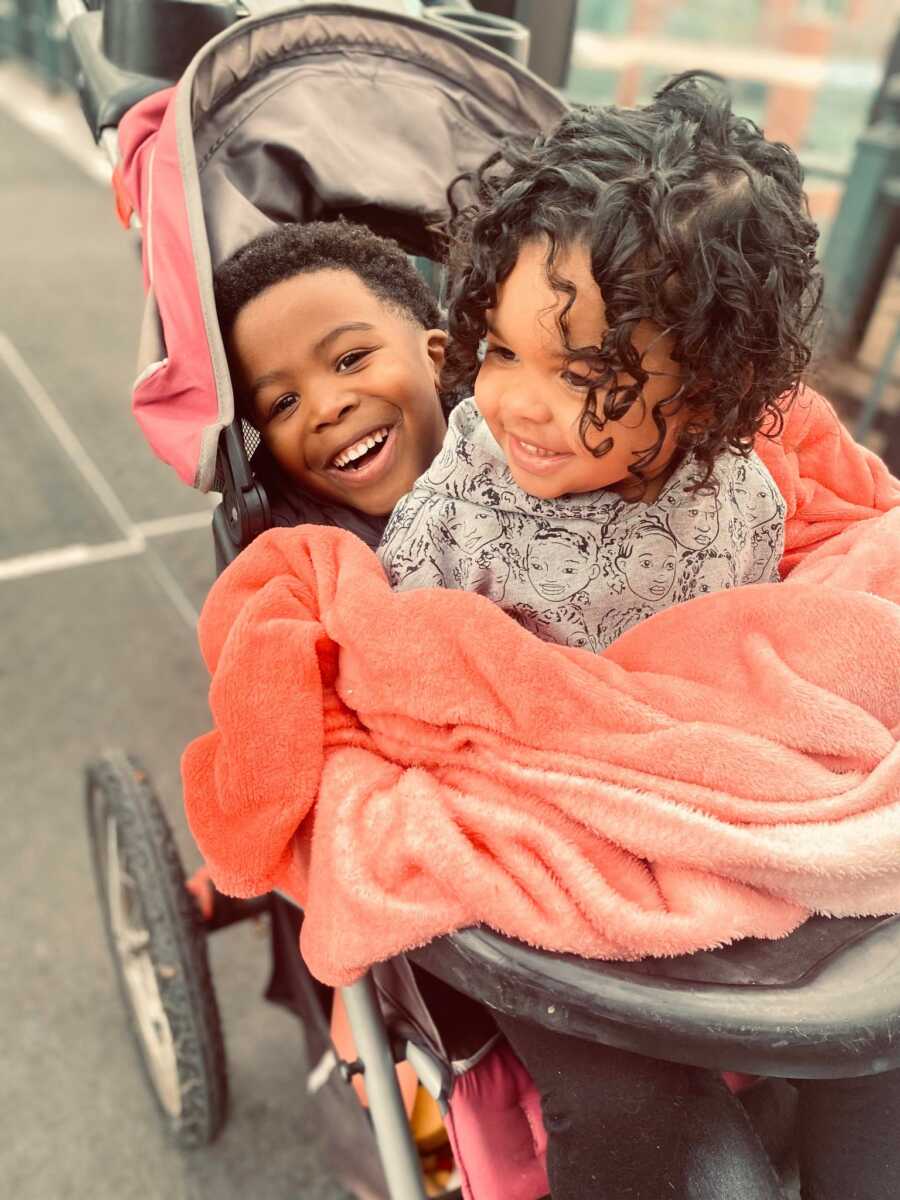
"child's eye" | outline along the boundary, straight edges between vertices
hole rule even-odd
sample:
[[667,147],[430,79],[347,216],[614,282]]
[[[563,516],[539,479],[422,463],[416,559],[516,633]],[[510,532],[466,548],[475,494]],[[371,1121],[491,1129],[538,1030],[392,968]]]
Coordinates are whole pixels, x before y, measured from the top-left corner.
[[339,373],[350,369],[355,366],[370,353],[370,350],[365,349],[349,352],[339,358],[336,364],[336,369]]
[[272,419],[294,407],[299,401],[299,396],[295,393],[287,393],[277,398],[273,403],[269,411],[269,417]]
[[500,345],[487,345],[484,355],[485,359],[492,357],[504,362],[511,362],[515,360],[515,354],[507,348]]
[[574,371],[567,370],[562,372],[561,376],[563,380],[568,386],[581,390],[588,390],[592,385],[591,377],[582,373]]

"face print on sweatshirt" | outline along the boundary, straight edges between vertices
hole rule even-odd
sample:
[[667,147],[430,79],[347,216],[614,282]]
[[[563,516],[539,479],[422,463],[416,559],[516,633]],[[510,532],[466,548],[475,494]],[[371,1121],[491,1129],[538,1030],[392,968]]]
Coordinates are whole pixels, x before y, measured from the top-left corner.
[[695,494],[681,497],[677,506],[671,508],[667,517],[667,526],[680,546],[689,550],[701,550],[711,545],[717,538],[719,531],[719,504],[716,494],[708,492],[701,492]]
[[571,530],[552,528],[537,530],[527,547],[526,560],[526,571],[529,581],[537,594],[544,600],[554,603],[561,603],[586,590],[600,573],[598,544],[590,535]]
[[674,587],[678,563],[678,550],[676,540],[666,527],[650,521],[642,521],[631,533],[623,544],[616,564],[625,577],[626,590],[643,600],[658,603],[664,601]]
[[457,455],[455,448],[446,440],[441,450],[432,463],[427,473],[430,481],[436,486],[441,486],[447,482],[456,469]]
[[436,530],[441,533],[466,555],[474,556],[491,543],[497,541],[503,534],[503,524],[500,515],[492,509],[459,504],[453,501],[446,501],[439,510],[435,522]]
[[735,502],[750,527],[755,528],[773,521],[777,515],[781,499],[770,482],[758,472],[753,470],[751,464],[742,462],[737,468],[732,489]]
[[777,568],[775,557],[777,546],[777,539],[770,528],[764,527],[758,527],[753,533],[750,544],[752,563],[745,574],[742,582],[749,584],[769,580],[773,574],[773,568]]
[[497,603],[502,603],[505,599],[507,584],[510,578],[511,568],[509,561],[498,555],[482,554],[475,558],[462,560],[459,565],[459,588],[484,596]]

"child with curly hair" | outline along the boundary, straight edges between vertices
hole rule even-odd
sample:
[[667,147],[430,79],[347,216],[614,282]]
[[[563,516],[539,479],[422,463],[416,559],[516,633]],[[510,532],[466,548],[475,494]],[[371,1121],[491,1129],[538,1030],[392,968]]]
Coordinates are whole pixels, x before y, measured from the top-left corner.
[[[478,570],[479,589],[545,638],[602,649],[638,620],[678,600],[750,582],[778,580],[785,505],[751,443],[761,429],[775,430],[809,360],[811,332],[821,290],[815,255],[817,232],[806,211],[799,167],[789,149],[768,143],[750,123],[731,116],[727,100],[694,77],[676,80],[643,110],[574,110],[550,135],[488,164],[478,176],[478,202],[458,216],[454,230],[451,342],[444,382],[457,387],[474,383],[474,397],[455,408],[442,455],[395,510],[380,552],[395,587],[456,586],[466,577],[466,538],[448,538],[423,514],[449,499],[473,531],[488,511],[501,530],[490,551],[496,574]],[[535,539],[566,531],[600,539],[600,563],[584,588],[566,588],[573,569],[564,538],[548,540],[559,552],[543,562],[541,589],[526,559]],[[754,549],[764,540],[774,548],[762,572]],[[434,536],[424,554],[418,527]]]
[[[600,651],[632,625],[669,605],[718,589],[777,581],[785,512],[782,498],[752,445],[759,434],[777,436],[809,362],[821,287],[816,257],[817,231],[808,214],[799,162],[787,146],[770,143],[753,122],[734,116],[726,96],[701,72],[673,79],[642,109],[577,108],[536,141],[508,145],[476,173],[475,202],[456,214],[451,227],[450,344],[442,383],[475,394],[454,409],[442,453],[393,512],[379,554],[395,587],[466,587],[471,583],[544,638]],[[776,1200],[781,1186],[742,1108],[715,1073],[582,1041],[497,1013],[494,1018],[536,1081],[548,1136],[548,1170],[553,1200]],[[801,1081],[797,1139],[805,1200],[888,1200],[896,1191],[895,1123],[900,1119],[900,1072],[863,1080]],[[433,515],[452,506],[452,526]]]

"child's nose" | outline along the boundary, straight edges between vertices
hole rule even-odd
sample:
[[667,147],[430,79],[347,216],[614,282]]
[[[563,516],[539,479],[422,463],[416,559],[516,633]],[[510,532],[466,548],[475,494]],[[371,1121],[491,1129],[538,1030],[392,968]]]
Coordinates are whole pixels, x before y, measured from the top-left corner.
[[338,389],[331,391],[318,391],[311,399],[311,410],[310,417],[313,429],[317,432],[330,425],[338,423],[355,410],[359,403],[358,398],[353,394],[343,390]]
[[513,384],[504,394],[502,402],[505,416],[537,424],[547,422],[552,416],[549,406],[543,398],[539,388],[529,384],[523,380],[520,384]]

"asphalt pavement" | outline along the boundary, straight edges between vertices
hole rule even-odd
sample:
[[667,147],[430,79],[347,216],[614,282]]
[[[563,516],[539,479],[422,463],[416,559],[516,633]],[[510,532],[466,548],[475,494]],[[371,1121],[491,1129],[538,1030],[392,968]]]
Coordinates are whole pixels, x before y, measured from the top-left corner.
[[3,425],[0,521],[0,798],[3,826],[0,884],[0,1196],[20,1200],[330,1200],[344,1196],[324,1167],[315,1110],[305,1096],[303,1035],[297,1021],[262,1001],[269,964],[267,940],[250,924],[223,931],[211,940],[211,959],[229,1056],[232,1110],[225,1132],[214,1146],[184,1155],[166,1139],[136,1061],[104,941],[89,866],[82,793],[83,764],[110,746],[140,755],[165,803],[189,870],[199,862],[181,812],[178,765],[185,742],[208,727],[205,674],[192,625],[213,576],[209,499],[192,492],[151,455],[129,413],[129,394],[143,299],[135,240],[115,223],[110,191],[53,145],[8,115],[0,104],[0,399]]

